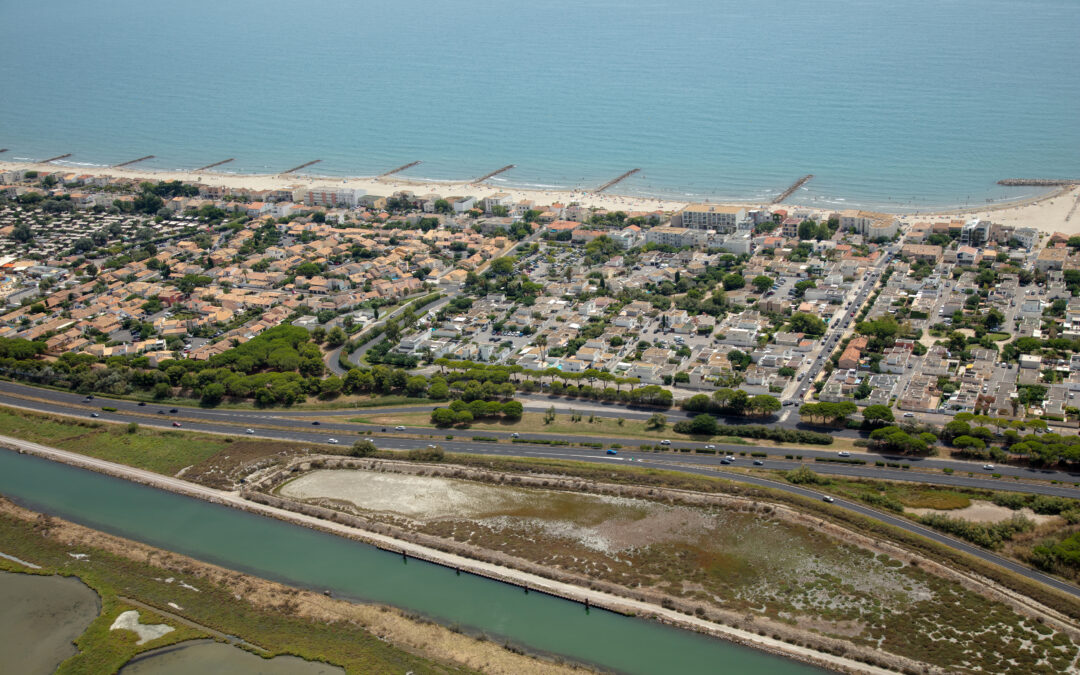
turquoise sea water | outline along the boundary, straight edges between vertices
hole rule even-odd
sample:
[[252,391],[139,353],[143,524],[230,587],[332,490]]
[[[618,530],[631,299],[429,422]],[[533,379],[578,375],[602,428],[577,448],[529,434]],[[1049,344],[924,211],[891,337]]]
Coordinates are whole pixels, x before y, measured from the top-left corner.
[[484,0],[371,2],[350,0],[180,0],[172,2],[53,0],[47,3],[0,1],[0,149],[0,159],[45,158],[71,151],[71,162],[109,164],[154,154],[147,168],[194,168],[233,156],[228,172],[277,172],[317,158],[312,174],[370,176],[416,159],[424,162],[403,175],[416,178],[472,178],[511,162],[519,166],[499,178],[514,186],[594,186],[633,167],[644,169],[617,191],[682,198],[758,198],[777,193],[803,173],[817,175],[797,201],[902,208],[971,203],[1032,194],[1032,189],[995,186],[1004,177],[1080,177],[1080,3],[1075,0],[907,0],[889,3],[866,0]]

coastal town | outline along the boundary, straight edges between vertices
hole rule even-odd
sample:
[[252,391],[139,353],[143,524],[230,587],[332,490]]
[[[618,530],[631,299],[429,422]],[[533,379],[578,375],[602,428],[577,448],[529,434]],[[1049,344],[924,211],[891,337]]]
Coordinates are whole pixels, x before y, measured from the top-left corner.
[[[900,216],[855,210],[828,211],[781,204],[761,207],[690,204],[669,210],[621,211],[571,202],[542,203],[497,192],[478,197],[397,190],[386,196],[305,184],[262,190],[177,181],[148,181],[102,174],[10,168],[0,173],[2,337],[33,341],[49,359],[81,357],[148,370],[183,360],[207,361],[284,323],[316,334],[322,350],[302,373],[309,378],[334,377],[381,362],[430,376],[437,361],[474,362],[540,374],[534,384],[559,394],[584,378],[622,394],[622,387],[659,386],[676,401],[726,388],[742,390],[785,419],[806,403],[852,403],[859,407],[888,406],[903,416],[941,424],[957,413],[1075,425],[1080,382],[1080,237],[978,218]],[[140,385],[126,378],[104,393],[127,394]],[[186,383],[196,398],[204,384]],[[382,338],[375,348],[360,338]]]

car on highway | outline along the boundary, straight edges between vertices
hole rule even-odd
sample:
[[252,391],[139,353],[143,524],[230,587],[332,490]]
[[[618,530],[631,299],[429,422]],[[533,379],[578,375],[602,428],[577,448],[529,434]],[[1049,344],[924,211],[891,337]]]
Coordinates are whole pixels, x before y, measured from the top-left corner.
[[335,438],[329,438],[327,442],[331,444],[338,444],[339,441]]
[[726,465],[728,465],[732,463],[731,459],[725,457],[721,460],[721,464]]
[[402,425],[399,425],[395,427],[395,430],[399,431],[403,431],[406,430],[406,427]]
[[144,401],[140,401],[138,404],[139,407],[144,407],[146,406],[146,402]]
[[515,439],[518,438],[519,438],[519,434],[516,432],[515,432],[511,434],[511,438]]
[[835,499],[831,496],[825,494],[822,498],[823,501],[829,503],[834,503]]
[[764,465],[764,461],[760,460],[754,460],[753,464],[756,466],[762,466]]
[[850,457],[850,452],[846,451],[841,451],[837,453],[839,457]]
[[178,413],[178,409],[177,408],[173,408],[168,411],[171,413]]
[[667,439],[665,439],[660,441],[660,444],[665,446],[669,446],[671,445],[671,441]]
[[181,427],[181,423],[176,421],[173,421],[172,424],[173,427]]
[[606,450],[606,454],[609,455],[617,455],[617,450],[610,448]]
[[97,418],[100,417],[99,413],[98,413],[94,412],[96,413],[92,413],[89,415],[93,418]]
[[996,468],[993,464],[987,464],[982,467],[985,470],[992,471]]
[[254,434],[254,430],[251,428],[247,428],[245,431],[246,434]]
[[715,449],[715,445],[710,444],[705,446],[705,449],[709,450],[713,450]]

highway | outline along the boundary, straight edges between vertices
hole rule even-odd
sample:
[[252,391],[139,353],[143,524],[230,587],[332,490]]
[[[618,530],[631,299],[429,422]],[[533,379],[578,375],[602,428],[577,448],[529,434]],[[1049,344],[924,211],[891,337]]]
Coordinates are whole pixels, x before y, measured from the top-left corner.
[[[347,445],[360,438],[375,438],[379,446],[391,449],[411,449],[421,441],[406,436],[434,436],[447,451],[527,456],[528,443],[508,444],[513,432],[466,429],[438,429],[431,427],[409,427],[401,431],[379,425],[347,422],[348,418],[359,418],[392,412],[428,412],[428,406],[323,411],[315,410],[246,409],[178,407],[98,397],[88,402],[84,395],[43,389],[11,382],[0,382],[0,404],[59,414],[87,417],[96,412],[103,421],[140,423],[147,426],[170,427],[175,419],[190,430],[243,435],[249,427],[259,437],[324,444],[332,437]],[[851,457],[868,461],[867,465],[836,464],[813,461],[818,458],[837,458],[837,451],[826,446],[816,449],[698,442],[680,439],[678,434],[671,433],[672,448],[704,449],[708,445],[732,453],[756,451],[776,455],[800,455],[820,473],[1034,493],[1080,498],[1080,475],[1062,471],[1002,465],[993,470],[1003,478],[994,480],[979,462],[937,458],[902,457],[856,452]],[[645,444],[655,447],[657,440],[585,434],[560,437],[572,443],[623,444],[620,454],[632,454],[643,459],[674,456],[682,463],[720,466],[721,456],[690,453],[668,455],[649,452],[632,453],[632,448]],[[592,412],[576,402],[563,399],[555,403],[544,397],[529,399],[525,408],[544,409],[553,405],[562,413],[573,409],[586,415]],[[769,457],[764,468],[790,470],[801,463]],[[631,418],[648,417],[651,413],[618,408],[606,413]],[[519,441],[553,438],[551,434],[519,432]],[[912,470],[873,466],[876,461],[911,464]],[[498,439],[503,442],[488,443],[472,441],[474,435]],[[917,469],[938,470],[950,468],[955,474],[925,473]],[[1048,484],[1015,482],[1021,480],[1039,480]],[[102,412],[101,407],[115,407],[117,412]],[[323,419],[317,426],[312,424],[314,417]],[[327,420],[341,416],[341,422]]]
[[[821,500],[823,494],[812,489],[733,471],[721,463],[721,455],[637,452],[624,447],[614,457],[594,449],[471,441],[471,435],[508,437],[505,432],[447,431],[428,428],[410,428],[396,433],[366,424],[324,423],[314,427],[310,421],[268,410],[175,408],[97,397],[88,403],[82,395],[36,388],[8,382],[0,382],[0,404],[42,412],[87,417],[96,412],[101,421],[131,423],[169,429],[177,419],[186,430],[246,436],[245,429],[253,429],[252,437],[323,444],[333,437],[346,446],[361,438],[371,438],[383,449],[413,449],[435,441],[448,451],[486,455],[560,459],[616,465],[641,463],[647,467],[729,479]],[[993,489],[1080,498],[1080,490],[1072,486],[1008,481],[976,476],[933,474],[883,467],[817,463],[810,461],[815,471],[825,474],[892,479],[954,486]],[[871,508],[860,503],[837,498],[834,506],[856,512],[949,546],[1080,598],[1080,588],[895,515]],[[816,457],[836,457],[835,451],[814,451],[725,444],[717,448],[736,452],[762,451]],[[766,458],[758,469],[790,469],[801,462]],[[575,436],[564,439],[573,442],[634,443],[624,438],[602,440],[593,436]],[[1079,477],[1057,471],[1024,476],[1048,479],[1057,475],[1080,481]],[[752,467],[749,457],[737,457],[731,466]],[[435,436],[438,440],[403,437],[412,434]],[[704,444],[678,442],[677,447],[700,447]],[[1023,475],[1028,470],[1001,466]],[[101,411],[101,406],[118,408],[116,412]],[[951,460],[927,460],[923,462],[952,462]],[[455,435],[455,440],[443,440],[446,435]],[[363,409],[348,414],[364,415]]]

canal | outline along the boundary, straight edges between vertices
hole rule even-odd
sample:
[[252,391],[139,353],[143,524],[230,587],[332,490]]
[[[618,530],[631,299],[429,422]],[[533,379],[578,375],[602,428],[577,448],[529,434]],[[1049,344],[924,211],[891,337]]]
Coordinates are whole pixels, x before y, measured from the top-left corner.
[[447,625],[454,624],[531,649],[625,673],[765,673],[783,675],[821,672],[815,668],[717,639],[593,608],[589,613],[577,603],[537,593],[526,594],[520,588],[412,559],[404,563],[401,557],[361,543],[306,528],[54,462],[5,450],[0,452],[0,493],[24,506],[97,529],[261,577],[314,590],[330,589],[337,597],[391,605],[423,614]]

